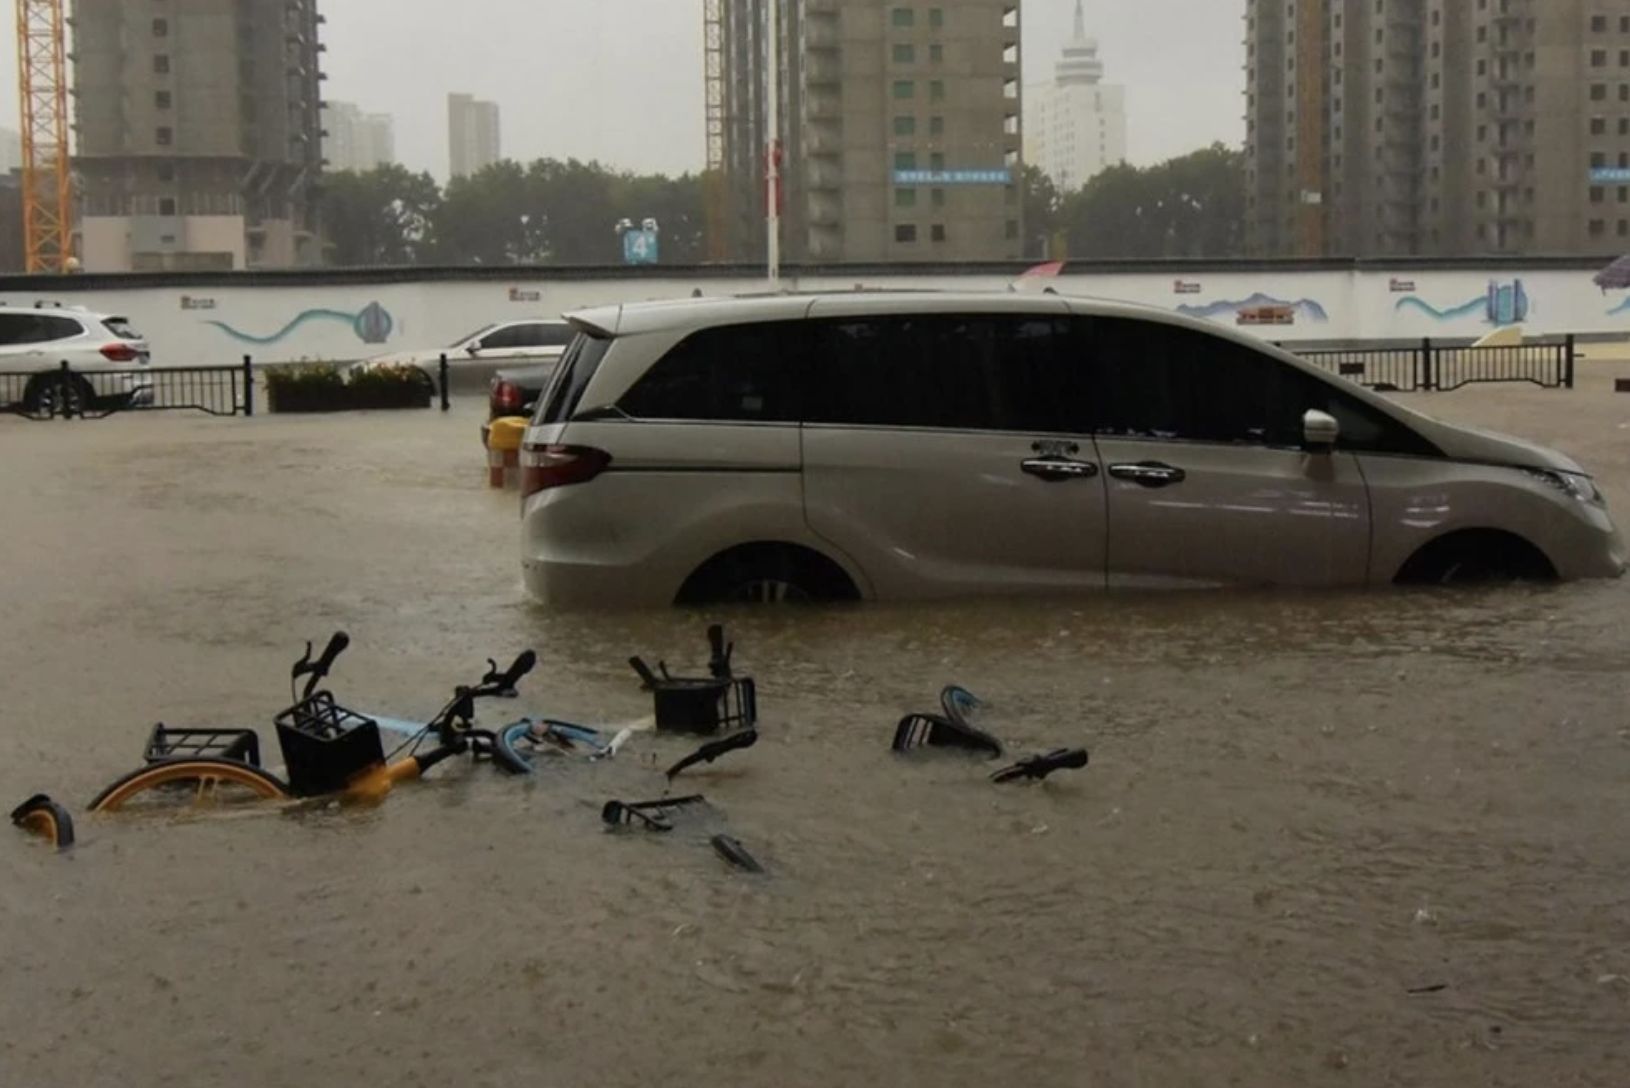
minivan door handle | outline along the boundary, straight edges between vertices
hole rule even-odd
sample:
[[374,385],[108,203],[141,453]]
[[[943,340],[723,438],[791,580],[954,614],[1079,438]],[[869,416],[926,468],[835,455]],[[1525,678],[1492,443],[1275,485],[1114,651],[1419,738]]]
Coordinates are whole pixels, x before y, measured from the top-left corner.
[[1160,488],[1183,482],[1186,478],[1185,470],[1159,462],[1141,462],[1116,464],[1109,467],[1108,472],[1114,478],[1133,482],[1147,488]]
[[1094,478],[1100,470],[1095,462],[1080,461],[1060,456],[1049,456],[1024,460],[1021,464],[1022,472],[1050,482],[1059,482],[1075,479]]

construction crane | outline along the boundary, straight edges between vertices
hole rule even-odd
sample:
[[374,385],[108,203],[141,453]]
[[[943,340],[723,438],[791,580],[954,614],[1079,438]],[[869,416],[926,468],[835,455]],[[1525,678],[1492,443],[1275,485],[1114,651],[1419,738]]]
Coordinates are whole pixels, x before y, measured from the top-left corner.
[[703,0],[705,64],[704,73],[705,91],[707,159],[706,171],[703,176],[707,260],[721,263],[730,256],[727,221],[727,200],[725,164],[725,117],[723,0]]
[[70,170],[64,0],[16,0],[22,164],[22,192],[26,265],[27,272],[69,272],[73,261],[73,196]]

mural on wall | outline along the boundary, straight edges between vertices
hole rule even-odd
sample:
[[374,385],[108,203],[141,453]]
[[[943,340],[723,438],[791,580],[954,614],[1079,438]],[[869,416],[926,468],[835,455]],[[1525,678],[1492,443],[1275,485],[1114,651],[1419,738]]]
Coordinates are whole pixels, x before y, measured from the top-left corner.
[[1204,304],[1181,304],[1176,308],[1179,313],[1195,318],[1212,319],[1233,317],[1238,325],[1295,325],[1299,320],[1319,324],[1328,323],[1329,317],[1323,305],[1316,300],[1308,298],[1293,301],[1274,297],[1261,292],[1257,292],[1242,300],[1221,300]]
[[1432,305],[1417,295],[1410,295],[1399,300],[1394,306],[1395,312],[1416,311],[1439,321],[1446,321],[1473,316],[1481,312],[1485,323],[1502,326],[1524,322],[1529,316],[1530,300],[1522,279],[1516,279],[1508,283],[1491,280],[1484,295],[1466,301],[1461,304],[1441,309]]
[[270,345],[279,343],[302,326],[312,321],[341,321],[349,324],[359,340],[366,344],[385,344],[395,326],[394,317],[376,300],[355,314],[329,309],[308,309],[297,315],[280,329],[268,335],[257,335],[240,330],[223,321],[211,320],[204,323],[219,329],[239,342],[260,345]]

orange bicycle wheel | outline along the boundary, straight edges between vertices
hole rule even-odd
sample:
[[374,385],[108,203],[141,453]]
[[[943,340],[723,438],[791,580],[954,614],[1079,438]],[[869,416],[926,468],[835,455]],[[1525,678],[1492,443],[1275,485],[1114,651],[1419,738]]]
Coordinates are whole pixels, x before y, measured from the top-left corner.
[[47,839],[59,850],[64,850],[73,845],[75,838],[74,826],[71,816],[65,808],[44,794],[37,794],[12,811],[10,818],[15,825],[27,832],[37,834]]
[[289,787],[275,776],[255,766],[229,759],[202,757],[160,761],[138,769],[118,779],[103,790],[89,805],[91,812],[118,811],[135,802],[175,807],[180,804],[228,804],[246,801],[287,800],[292,797]]

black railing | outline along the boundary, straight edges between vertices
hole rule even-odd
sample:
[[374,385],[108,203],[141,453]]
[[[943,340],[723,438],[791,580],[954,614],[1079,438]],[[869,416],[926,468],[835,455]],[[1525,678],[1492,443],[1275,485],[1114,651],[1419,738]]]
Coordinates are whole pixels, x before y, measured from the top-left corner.
[[1449,391],[1474,383],[1525,382],[1545,388],[1574,388],[1575,340],[1571,334],[1560,341],[1546,341],[1508,346],[1443,346],[1426,339],[1411,347],[1366,348],[1299,351],[1298,356],[1331,372],[1376,390],[1388,392]]
[[53,369],[0,371],[0,410],[38,419],[79,417],[100,418],[117,412],[175,410],[195,410],[218,416],[254,415],[254,380],[251,360],[246,356],[240,365],[230,366],[168,368],[132,366],[109,369],[74,369],[66,360]]

